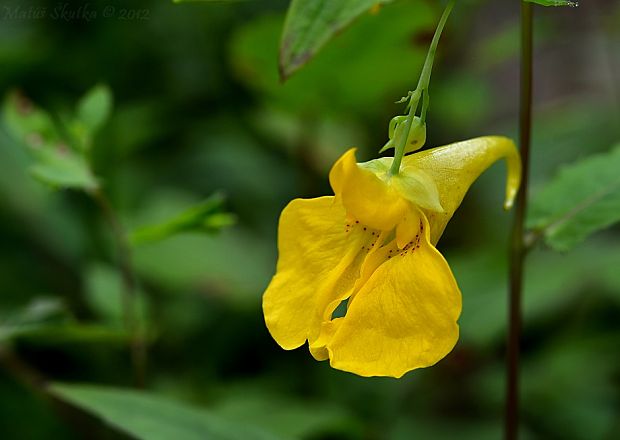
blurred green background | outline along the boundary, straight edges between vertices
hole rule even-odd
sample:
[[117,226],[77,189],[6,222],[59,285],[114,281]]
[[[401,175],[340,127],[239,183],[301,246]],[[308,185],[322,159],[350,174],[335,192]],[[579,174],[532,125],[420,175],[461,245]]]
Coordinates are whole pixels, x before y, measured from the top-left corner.
[[[504,351],[508,233],[511,215],[502,211],[505,166],[496,164],[474,185],[439,243],[463,291],[462,337],[453,353],[434,367],[409,373],[402,380],[357,377],[314,361],[305,348],[286,353],[268,336],[260,307],[261,295],[275,269],[277,215],[290,199],[331,193],[326,175],[333,161],[352,145],[360,148],[360,160],[372,159],[387,139],[388,120],[403,109],[393,103],[414,87],[442,5],[432,0],[398,0],[374,14],[365,14],[283,85],[277,78],[278,46],[287,0],[226,2],[110,1],[0,1],[0,88],[4,97],[15,89],[51,114],[60,130],[81,97],[97,84],[107,84],[114,98],[112,114],[96,135],[88,158],[121,221],[128,230],[170,219],[219,190],[226,198],[221,211],[235,215],[235,225],[219,228],[190,228],[132,248],[140,294],[140,320],[148,345],[146,389],[221,422],[286,439],[495,439],[501,437],[504,389]],[[126,436],[94,417],[40,391],[32,371],[54,381],[131,388],[133,375],[121,308],[123,288],[111,231],[96,203],[84,191],[56,191],[29,176],[30,154],[11,133],[4,116],[0,144],[0,439],[114,439]],[[564,255],[539,247],[528,256],[524,305],[522,439],[620,439],[620,231],[618,227],[599,233]],[[584,0],[579,8],[536,8],[534,142],[532,165],[533,194],[565,164],[610,148],[620,140],[620,1]],[[432,80],[428,147],[485,134],[517,135],[519,1],[461,1],[454,10],[440,44]],[[140,407],[120,402],[116,408],[122,418]],[[158,438],[183,438],[160,432]],[[242,440],[250,434],[231,434]]]

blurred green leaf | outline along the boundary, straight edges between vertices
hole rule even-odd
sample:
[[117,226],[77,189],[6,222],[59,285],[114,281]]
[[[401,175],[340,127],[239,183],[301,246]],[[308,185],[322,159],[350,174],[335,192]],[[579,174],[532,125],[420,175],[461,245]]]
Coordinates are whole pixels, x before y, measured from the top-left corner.
[[88,191],[96,190],[99,186],[99,182],[92,173],[88,165],[84,159],[70,152],[63,152],[50,149],[36,151],[37,162],[29,167],[30,172],[34,178],[55,188],[61,188],[82,189]]
[[0,313],[0,343],[16,339],[48,344],[83,343],[114,342],[124,342],[128,339],[126,332],[97,325],[89,324],[83,324],[76,322],[59,299],[50,297],[51,298],[36,298],[23,308],[9,312]]
[[95,324],[71,322],[66,323],[46,326],[39,326],[19,334],[19,339],[40,345],[82,345],[90,346],[93,344],[108,344],[124,346],[131,340],[130,336],[125,330],[112,328],[103,325]]
[[[616,437],[609,435],[617,419],[617,406],[614,387],[614,378],[618,357],[618,336],[601,333],[592,337],[582,335],[583,327],[574,333],[564,327],[562,336],[536,341],[536,348],[525,349],[522,364],[522,421],[537,434],[532,438],[543,439],[559,437],[572,440],[604,440]],[[489,399],[489,408],[498,408],[503,404],[505,393],[505,366],[496,362],[481,369],[472,383],[482,398]]]
[[[104,323],[115,328],[125,329],[123,305],[123,297],[125,288],[121,274],[117,269],[111,266],[100,263],[96,263],[88,267],[88,270],[84,273],[86,288],[86,300],[93,310]],[[147,321],[147,306],[145,296],[143,292],[136,290],[131,295],[135,295],[136,301],[135,306],[139,325],[144,327]]]
[[[431,419],[420,417],[413,417],[409,416],[397,421],[390,429],[387,439],[392,440],[428,439],[439,440],[451,440],[455,439],[464,440],[496,440],[502,437],[503,425],[498,421],[477,421],[464,421],[455,417],[451,418],[445,417],[437,419]],[[534,438],[526,432],[522,432],[520,436],[520,440],[529,440]]]
[[[530,253],[526,262],[526,271],[528,275],[525,280],[523,308],[525,320],[529,322],[560,313],[566,305],[572,302],[586,291],[591,295],[598,291],[606,292],[610,298],[617,300],[620,277],[616,276],[620,261],[617,242],[599,242],[591,240],[578,246],[575,252],[564,254],[547,250],[537,249]],[[454,254],[448,253],[447,258],[463,293],[463,311],[459,320],[462,338],[464,342],[477,345],[486,345],[499,339],[502,335],[506,325],[505,312],[507,305],[507,293],[506,274],[509,267],[505,253],[501,249],[483,248],[473,252]]]
[[558,250],[568,250],[591,234],[620,220],[620,163],[620,145],[607,153],[591,156],[575,164],[566,167],[533,198],[528,218],[528,226],[543,234],[547,244]]
[[340,32],[356,18],[373,7],[387,3],[392,0],[349,0],[343,1],[321,0],[292,0],[289,7],[281,39],[279,61],[280,75],[283,80],[287,78],[306,63],[332,38]]
[[[471,75],[460,73],[443,78],[442,86],[433,91],[433,113],[428,117],[433,121],[441,122],[442,130],[446,129],[449,124],[454,130],[464,134],[472,130],[471,127],[477,127],[485,120],[492,107],[493,96],[487,82],[478,75]],[[476,112],[469,111],[472,108],[476,108]],[[472,137],[477,134],[471,133]]]
[[76,112],[76,119],[68,124],[71,133],[77,141],[81,149],[89,150],[91,146],[93,137],[96,133],[106,122],[109,118],[112,110],[113,101],[112,94],[108,86],[99,84],[87,92],[78,102]]
[[[82,255],[78,256],[83,248],[85,231],[80,226],[81,219],[73,215],[67,200],[61,193],[50,191],[34,179],[27,171],[32,160],[24,148],[18,148],[14,140],[10,138],[6,130],[0,130],[0,196],[2,206],[5,212],[10,212],[31,235],[31,239],[37,242],[39,246],[48,250],[61,260],[77,262]],[[7,251],[6,255],[11,261],[15,261],[15,255]],[[23,295],[24,284],[19,284],[21,291],[18,295]],[[17,279],[22,276],[19,272],[13,274]],[[9,286],[7,279],[1,281]],[[3,269],[10,270],[6,263]],[[25,249],[24,242],[20,245]],[[9,232],[10,236],[15,233]]]
[[153,394],[138,391],[91,385],[73,385],[56,383],[50,386],[49,390],[54,396],[102,419],[109,425],[136,438],[146,440],[202,440],[207,439],[230,440],[274,440],[278,438],[250,425],[242,424],[215,416],[205,410],[178,402]]
[[163,101],[154,98],[137,101],[120,102],[114,108],[113,114],[109,122],[106,126],[106,144],[101,146],[94,152],[112,162],[117,162],[126,156],[139,150],[147,148],[157,139],[161,138],[170,129],[168,125],[164,123],[166,116]]
[[[246,226],[236,225],[222,230],[219,234],[178,233],[165,240],[147,243],[134,248],[134,261],[136,269],[149,283],[153,283],[174,294],[185,294],[199,289],[208,295],[218,295],[247,304],[249,300],[254,307],[260,299],[260,294],[271,276],[275,262],[275,243],[270,235],[267,239]],[[158,188],[142,200],[140,208],[129,221],[130,225],[157,224],[169,218],[172,213],[182,211],[199,200],[194,194],[168,188]],[[264,177],[255,175],[252,170],[239,169],[235,173],[224,167],[219,167],[223,177],[216,174],[218,167],[217,160],[210,160],[214,173],[200,161],[192,159],[191,164],[197,165],[197,169],[223,185],[225,176],[245,179],[252,178],[250,182],[242,181],[250,196],[247,203],[251,209],[256,210],[258,196],[251,192],[266,180],[277,176],[272,171]],[[272,194],[277,194],[278,188],[274,187]],[[276,221],[274,217],[269,226]]]
[[12,91],[6,96],[3,107],[3,120],[8,133],[17,141],[21,144],[32,149],[36,149],[61,144],[62,140],[57,127],[52,118],[47,112],[37,106],[19,91]]
[[[532,153],[531,183],[533,187],[532,194],[536,192],[536,188],[546,183],[550,176],[556,173],[559,167],[575,162],[591,154],[609,151],[609,147],[616,144],[620,138],[620,126],[617,122],[616,112],[613,106],[595,99],[587,99],[577,95],[570,95],[550,104],[540,111],[533,122],[534,140],[537,146]],[[509,131],[508,125],[503,130]]]
[[580,5],[577,1],[567,0],[522,0],[527,2],[534,3],[544,6],[563,6],[576,7]]
[[169,220],[159,224],[142,227],[134,231],[131,236],[131,241],[134,245],[162,240],[179,233],[186,232],[205,232],[212,233],[217,232],[223,228],[235,224],[235,216],[229,213],[222,212],[224,200],[225,200],[223,195],[217,193],[200,203],[187,209]]
[[6,312],[0,312],[0,343],[21,335],[32,331],[41,327],[56,323],[60,320],[63,320],[67,318],[65,307],[58,298],[35,298],[27,305],[22,309],[8,313]]
[[252,89],[261,92],[269,105],[283,107],[290,113],[298,113],[303,116],[303,124],[311,131],[313,122],[327,114],[367,115],[372,113],[376,118],[377,110],[388,105],[392,112],[400,111],[401,107],[391,104],[413,86],[424,60],[427,44],[423,37],[435,24],[435,12],[427,2],[416,0],[400,1],[383,9],[376,15],[366,14],[360,17],[356,25],[329,44],[318,58],[282,84],[274,67],[278,58],[277,46],[283,18],[276,15],[266,15],[244,25],[234,34],[231,47],[231,60],[238,76]]
[[519,34],[520,30],[519,25],[516,21],[513,25],[503,27],[494,33],[479,41],[476,51],[476,56],[471,60],[475,60],[475,66],[479,69],[487,69],[514,58],[519,52]]
[[99,184],[84,158],[69,147],[69,143],[63,140],[54,122],[49,114],[36,106],[26,98],[17,92],[11,92],[5,100],[3,111],[5,126],[14,139],[26,147],[33,161],[29,169],[33,176],[42,182],[56,188],[70,188],[91,191],[97,189]]
[[287,438],[317,438],[322,434],[339,434],[338,438],[349,438],[348,434],[352,434],[359,431],[356,420],[342,408],[328,403],[315,404],[266,394],[264,390],[260,393],[245,388],[224,398],[213,410],[217,414],[232,420],[238,420],[264,429]]
[[260,300],[260,295],[272,275],[275,259],[273,244],[253,235],[247,228],[232,227],[215,236],[180,234],[160,242],[150,243],[137,247],[135,251],[135,263],[138,270],[144,277],[176,293],[185,293],[199,288],[211,295],[222,295],[231,300],[246,304],[250,303],[254,307]]
[[112,94],[108,86],[100,84],[94,87],[83,96],[78,103],[77,108],[77,116],[87,129],[92,133],[96,132],[108,119],[112,110]]
[[618,357],[609,354],[617,350],[618,340],[610,338],[606,340],[601,339],[581,338],[575,336],[567,340],[556,341],[536,357],[525,363],[522,389],[524,404],[524,416],[532,419],[550,434],[557,432],[558,426],[563,425],[564,438],[577,440],[606,439],[618,417],[614,387],[614,367],[617,363]]
[[174,4],[175,3],[190,3],[211,2],[213,3],[222,2],[226,3],[227,2],[252,1],[250,0],[172,0]]

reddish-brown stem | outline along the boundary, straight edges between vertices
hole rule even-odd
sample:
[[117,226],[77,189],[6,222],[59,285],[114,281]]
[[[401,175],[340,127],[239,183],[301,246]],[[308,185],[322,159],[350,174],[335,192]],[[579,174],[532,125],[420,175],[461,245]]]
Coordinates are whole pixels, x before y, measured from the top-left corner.
[[521,309],[525,255],[527,251],[524,234],[524,225],[527,207],[529,163],[531,136],[532,92],[532,4],[521,0],[521,52],[520,97],[520,125],[519,130],[520,150],[523,168],[523,173],[521,187],[517,197],[515,215],[512,230],[510,268],[509,308],[508,313],[509,322],[507,340],[507,356],[506,360],[507,372],[505,428],[505,439],[510,440],[517,440],[519,423],[519,370],[520,338],[522,322],[522,314]]

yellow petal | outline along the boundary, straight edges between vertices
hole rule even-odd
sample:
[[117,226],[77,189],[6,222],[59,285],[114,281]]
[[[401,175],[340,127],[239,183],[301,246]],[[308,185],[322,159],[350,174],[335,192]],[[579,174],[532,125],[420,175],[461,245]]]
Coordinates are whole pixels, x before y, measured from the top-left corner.
[[477,138],[427,150],[404,157],[403,162],[402,173],[411,168],[424,171],[436,184],[443,213],[433,212],[425,209],[431,228],[431,243],[437,243],[448,222],[460,204],[471,184],[489,167],[500,158],[506,158],[508,168],[504,209],[509,209],[519,188],[521,176],[521,164],[518,152],[513,142],[505,137],[490,136]]
[[309,347],[312,355],[317,361],[325,360],[329,357],[326,345],[332,338],[343,318],[338,318],[332,319],[333,313],[343,300],[348,299],[347,308],[353,299],[355,294],[370,277],[375,270],[387,259],[389,254],[395,252],[395,248],[391,250],[383,245],[389,233],[384,231],[380,233],[372,232],[371,241],[365,240],[364,252],[359,254],[352,268],[354,267],[358,276],[353,286],[346,292],[340,295],[334,300],[326,306],[322,317],[318,336],[312,335],[309,339]]
[[443,257],[429,242],[428,224],[425,220],[425,231],[417,245],[402,251],[379,266],[350,303],[346,315],[339,323],[330,341],[326,344],[332,367],[364,376],[384,376],[399,377],[411,370],[432,365],[447,355],[455,345],[459,333],[457,321],[461,311],[461,294],[448,265]]
[[344,318],[340,317],[329,321],[323,322],[321,326],[320,336],[316,340],[309,344],[309,348],[312,355],[316,360],[321,361],[327,360],[330,357],[326,347],[327,343],[332,339],[334,334]]
[[363,259],[361,249],[362,243],[370,233],[358,225],[347,225],[344,208],[338,203],[334,203],[334,197],[323,197],[314,199],[297,199],[290,202],[281,214],[278,232],[278,242],[279,256],[276,272],[263,296],[263,310],[267,327],[278,344],[287,350],[299,347],[309,338],[317,338],[327,306],[333,302],[338,303],[338,299],[347,297],[359,275],[359,268]]
[[417,209],[412,209],[405,217],[402,222],[398,224],[396,231],[396,241],[399,249],[403,248],[417,236],[421,228],[421,212]]
[[409,203],[399,194],[397,190],[369,170],[359,166],[356,162],[355,149],[350,149],[335,163],[330,173],[330,183],[335,193],[337,198],[341,199],[347,213],[369,227],[381,230],[391,230],[400,222],[409,208]]

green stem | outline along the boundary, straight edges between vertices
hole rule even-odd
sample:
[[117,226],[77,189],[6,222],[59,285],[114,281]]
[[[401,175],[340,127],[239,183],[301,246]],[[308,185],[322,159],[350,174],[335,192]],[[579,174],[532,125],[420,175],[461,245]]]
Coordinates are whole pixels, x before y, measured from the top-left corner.
[[430,81],[434,59],[439,41],[440,37],[442,33],[448,18],[455,4],[455,0],[450,0],[443,12],[432,40],[422,71],[418,84],[417,89],[428,89]]
[[146,348],[139,325],[136,308],[136,278],[131,259],[131,250],[127,234],[108,198],[100,189],[90,193],[100,207],[104,216],[110,225],[116,245],[118,256],[118,264],[122,277],[124,286],[122,304],[125,326],[131,338],[130,352],[134,373],[134,382],[137,387],[143,388],[145,383],[145,374],[147,358]]
[[428,92],[434,59],[441,34],[455,3],[455,0],[450,0],[443,12],[431,42],[419,80],[415,91],[410,95],[409,110],[403,134],[398,144],[395,149],[395,156],[388,174],[396,176],[399,172],[409,133],[411,129],[420,99],[424,96],[423,109],[423,122],[425,121],[426,111],[428,107]]
[[30,388],[34,392],[38,394],[43,395],[47,382],[46,378],[36,370],[26,363],[13,352],[11,348],[4,345],[0,345],[0,362],[6,370],[10,372],[20,381]]
[[512,230],[510,270],[509,315],[509,326],[507,338],[507,366],[505,434],[506,440],[514,440],[518,439],[519,414],[519,370],[520,336],[522,323],[521,308],[521,301],[523,284],[524,261],[527,250],[524,233],[524,224],[527,208],[530,146],[531,142],[532,98],[532,53],[533,49],[532,36],[532,3],[521,1],[521,64],[520,87],[520,149],[523,167],[523,173],[521,187],[517,197],[514,221]]
[[[400,140],[398,145],[396,145],[394,159],[388,174],[392,175],[397,175],[399,172],[406,145],[409,132],[410,132],[418,105],[419,99],[419,94],[415,99],[413,94],[411,97],[409,112],[406,119],[405,123],[405,127],[404,132]],[[413,93],[416,94],[417,90]]]

